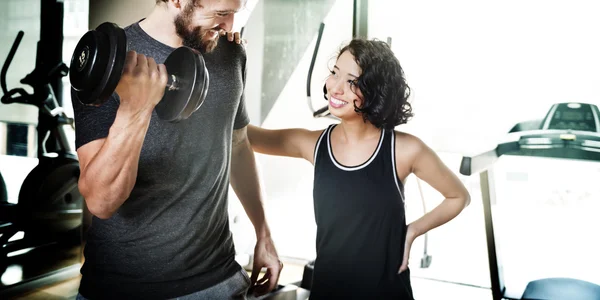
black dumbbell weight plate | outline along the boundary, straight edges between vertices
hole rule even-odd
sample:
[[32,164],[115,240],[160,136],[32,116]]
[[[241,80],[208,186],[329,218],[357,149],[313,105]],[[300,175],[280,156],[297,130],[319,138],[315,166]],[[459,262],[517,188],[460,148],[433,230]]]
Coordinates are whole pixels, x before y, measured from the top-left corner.
[[172,122],[177,122],[186,119],[196,110],[202,105],[208,88],[208,73],[205,66],[204,60],[199,52],[188,47],[183,46],[178,48],[171,53],[164,62],[169,78],[163,98],[156,107],[156,112],[160,119]]
[[124,30],[113,23],[107,22],[100,25],[94,30],[89,31],[81,38],[76,47],[71,60],[70,67],[70,79],[74,98],[86,105],[100,105],[107,101],[114,91],[120,79],[126,58],[127,48],[126,36]]
[[209,85],[209,74],[206,68],[205,62],[202,55],[194,50],[195,54],[195,62],[197,66],[196,84],[199,88],[195,89],[191,97],[192,101],[189,102],[181,116],[180,120],[184,120],[188,118],[194,112],[199,109],[205,100]]

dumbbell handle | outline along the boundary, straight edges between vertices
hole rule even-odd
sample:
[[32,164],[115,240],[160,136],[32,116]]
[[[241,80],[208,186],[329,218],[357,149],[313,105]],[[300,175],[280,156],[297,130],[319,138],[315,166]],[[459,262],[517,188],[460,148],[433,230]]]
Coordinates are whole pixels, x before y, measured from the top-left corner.
[[168,91],[172,91],[179,90],[182,86],[183,84],[181,79],[175,75],[168,75],[167,80],[167,82],[165,86],[167,90]]
[[166,87],[168,91],[170,91],[179,90],[179,89],[182,85],[181,79],[175,75],[171,75],[173,74],[169,75],[168,76]]

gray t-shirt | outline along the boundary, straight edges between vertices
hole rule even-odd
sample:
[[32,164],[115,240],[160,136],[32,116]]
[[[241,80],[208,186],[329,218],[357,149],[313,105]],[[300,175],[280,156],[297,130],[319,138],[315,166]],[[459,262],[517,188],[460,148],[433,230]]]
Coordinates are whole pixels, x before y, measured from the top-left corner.
[[[246,56],[243,46],[228,41],[223,36],[214,52],[203,55],[209,72],[209,88],[204,104],[187,119],[178,123],[170,123],[159,119],[154,111],[142,148],[136,184],[130,196],[113,216],[106,220],[94,218],[87,234],[80,292],[86,298],[124,298],[163,299],[186,295],[211,286],[225,279],[241,268],[234,260],[235,252],[228,221],[228,195],[232,131],[247,126],[249,120],[244,104],[244,92]],[[115,118],[119,103],[118,95],[99,107],[90,107],[73,100],[77,148],[93,140],[106,137]],[[161,64],[174,49],[154,40],[135,23],[125,28],[129,49],[153,58]]]

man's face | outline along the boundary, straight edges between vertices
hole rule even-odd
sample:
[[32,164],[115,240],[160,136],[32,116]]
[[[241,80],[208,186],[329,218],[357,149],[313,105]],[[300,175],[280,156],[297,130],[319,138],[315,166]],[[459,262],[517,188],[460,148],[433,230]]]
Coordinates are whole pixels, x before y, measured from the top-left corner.
[[219,30],[231,31],[233,26],[234,14],[240,10],[242,6],[242,0],[188,0],[182,2],[183,7],[180,13],[176,16],[175,21],[176,32],[183,39],[183,45],[196,49],[202,52],[210,52],[216,48],[219,38]]

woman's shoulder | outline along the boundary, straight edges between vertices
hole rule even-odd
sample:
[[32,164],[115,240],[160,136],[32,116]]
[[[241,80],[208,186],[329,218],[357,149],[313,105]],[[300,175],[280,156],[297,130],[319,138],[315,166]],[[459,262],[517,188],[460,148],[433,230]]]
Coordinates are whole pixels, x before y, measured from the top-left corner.
[[422,139],[417,136],[413,134],[398,130],[393,130],[395,137],[395,148],[401,151],[406,154],[411,154],[417,155],[421,151],[428,147]]
[[413,145],[423,144],[424,142],[417,136],[413,134],[395,129],[396,130],[393,130],[395,137],[396,143],[401,142],[399,143]]

